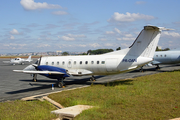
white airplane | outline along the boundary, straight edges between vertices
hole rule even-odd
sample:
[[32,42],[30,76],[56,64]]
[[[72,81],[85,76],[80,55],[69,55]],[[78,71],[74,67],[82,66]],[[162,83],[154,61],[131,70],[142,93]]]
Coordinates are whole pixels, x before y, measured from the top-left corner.
[[93,81],[95,80],[94,75],[104,75],[117,74],[133,70],[142,66],[152,61],[153,61],[153,57],[155,52],[156,47],[158,43],[160,36],[162,30],[171,30],[162,27],[150,26],[144,26],[144,28],[138,36],[132,45],[128,48],[117,51],[112,52],[100,55],[94,55],[72,56],[56,56],[42,57],[34,64],[27,66],[25,69],[21,70],[14,70],[12,71],[33,74],[33,81],[37,81],[37,74],[39,74],[48,77],[48,78],[57,79],[58,81],[57,85],[60,87],[64,87],[64,82],[63,82],[66,77],[75,76],[91,75],[93,76],[89,79]]
[[153,59],[154,57],[154,60],[147,65],[149,66],[156,65],[157,66],[156,69],[160,69],[159,65],[166,64],[175,64],[180,63],[180,49],[174,49],[176,50],[162,51],[155,52]]
[[33,61],[31,58],[31,56],[29,56],[28,59],[23,59],[18,57],[18,58],[11,59],[10,61],[3,61],[3,63],[12,64],[13,65],[18,64],[22,64],[22,66],[25,62],[29,62]]

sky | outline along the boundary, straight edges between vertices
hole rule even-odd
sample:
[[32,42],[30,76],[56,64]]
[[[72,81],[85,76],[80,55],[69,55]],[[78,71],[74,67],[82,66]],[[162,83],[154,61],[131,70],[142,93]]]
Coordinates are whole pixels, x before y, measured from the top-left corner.
[[125,0],[10,0],[2,0],[0,6],[0,54],[9,53],[41,52],[54,51],[81,52],[87,52],[88,50],[103,49],[111,49],[116,50],[119,46],[122,49],[129,47],[134,41],[145,25],[150,25],[175,29],[171,31],[162,31],[161,37],[158,44],[162,49],[167,48],[173,49],[180,48],[180,6],[180,0],[147,0],[141,1],[133,0],[129,1]]

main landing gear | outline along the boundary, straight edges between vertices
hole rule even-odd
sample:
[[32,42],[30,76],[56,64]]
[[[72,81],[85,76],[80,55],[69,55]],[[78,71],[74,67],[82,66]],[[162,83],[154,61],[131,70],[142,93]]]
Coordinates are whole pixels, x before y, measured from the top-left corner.
[[141,72],[145,72],[143,70],[143,66],[142,66],[139,71]]
[[59,80],[58,78],[57,86],[60,88],[65,88],[65,83],[62,81],[66,78],[60,78]]
[[33,80],[31,81],[36,82],[37,82],[37,74],[33,74]]
[[156,70],[160,70],[159,64],[158,66],[157,64]]
[[90,77],[90,81],[96,81],[95,77],[92,75],[92,77]]

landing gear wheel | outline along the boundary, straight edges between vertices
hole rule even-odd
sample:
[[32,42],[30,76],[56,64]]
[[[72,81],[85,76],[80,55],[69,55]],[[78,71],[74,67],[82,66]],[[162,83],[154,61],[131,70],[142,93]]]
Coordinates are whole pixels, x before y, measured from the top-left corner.
[[92,76],[91,78],[90,76],[90,81],[96,81],[96,80],[94,76]]
[[33,82],[37,82],[37,74],[33,74]]
[[59,88],[65,88],[65,87],[62,82],[58,82],[58,84],[57,84]]
[[139,71],[141,72],[145,72],[143,70],[143,67],[141,67]]
[[159,64],[158,66],[157,64],[156,70],[160,70]]
[[37,79],[33,79],[33,82],[37,82]]

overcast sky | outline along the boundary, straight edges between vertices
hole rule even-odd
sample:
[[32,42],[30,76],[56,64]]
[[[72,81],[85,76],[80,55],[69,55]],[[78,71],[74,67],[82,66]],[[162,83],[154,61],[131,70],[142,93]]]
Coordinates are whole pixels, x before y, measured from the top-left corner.
[[0,53],[11,53],[34,52],[59,51],[80,52],[85,52],[91,49],[91,50],[105,48],[117,50],[115,48],[121,47],[122,49],[130,46],[136,38],[145,25],[154,25],[160,27],[176,29],[172,31],[163,31],[158,46],[171,49],[180,48],[180,0],[153,0],[139,1],[133,0],[129,1],[125,0],[2,0],[0,6]]

